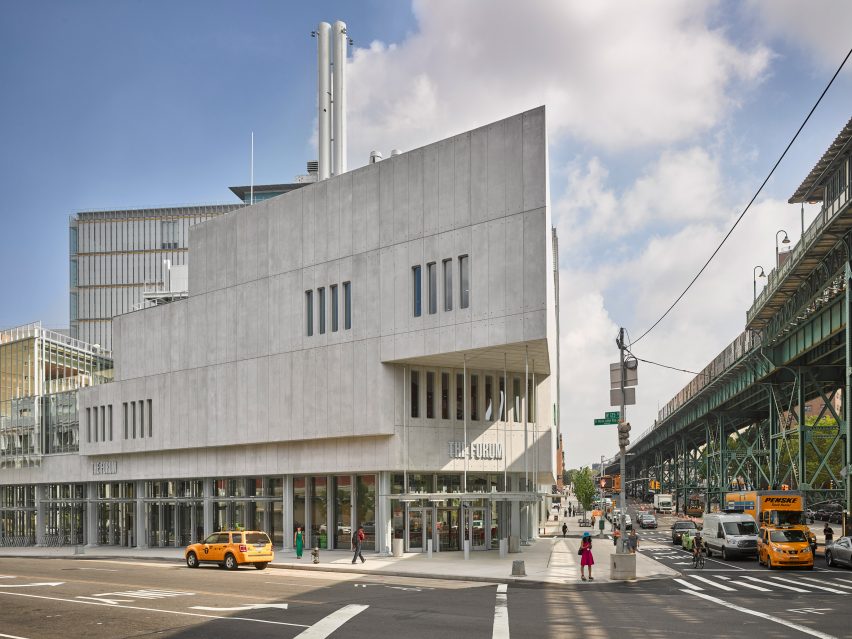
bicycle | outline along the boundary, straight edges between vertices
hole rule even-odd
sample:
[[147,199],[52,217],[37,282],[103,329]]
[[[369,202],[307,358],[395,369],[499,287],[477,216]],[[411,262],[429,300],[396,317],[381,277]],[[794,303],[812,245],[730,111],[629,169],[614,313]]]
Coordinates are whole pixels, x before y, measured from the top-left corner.
[[705,551],[702,549],[696,553],[693,553],[693,569],[698,568],[703,569],[705,565]]

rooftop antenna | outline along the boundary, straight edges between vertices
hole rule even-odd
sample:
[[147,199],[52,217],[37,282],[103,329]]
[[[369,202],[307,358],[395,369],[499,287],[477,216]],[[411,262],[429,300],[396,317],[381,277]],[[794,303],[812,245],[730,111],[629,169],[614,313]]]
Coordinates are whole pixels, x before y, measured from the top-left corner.
[[252,130],[251,135],[251,149],[250,172],[250,205],[254,204],[253,186],[254,180],[254,135]]

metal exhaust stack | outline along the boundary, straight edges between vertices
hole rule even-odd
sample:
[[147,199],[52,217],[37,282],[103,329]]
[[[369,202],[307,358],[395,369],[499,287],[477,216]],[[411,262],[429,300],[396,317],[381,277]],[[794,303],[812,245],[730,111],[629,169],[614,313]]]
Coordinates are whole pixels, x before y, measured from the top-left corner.
[[316,31],[317,41],[317,74],[318,110],[318,180],[329,179],[331,166],[331,141],[330,137],[331,119],[331,92],[329,72],[329,34],[332,27],[326,22],[321,22],[318,26]]
[[339,20],[334,22],[333,29],[333,68],[332,89],[333,127],[332,146],[333,175],[339,175],[347,171],[346,92],[346,74],[348,38],[346,24]]

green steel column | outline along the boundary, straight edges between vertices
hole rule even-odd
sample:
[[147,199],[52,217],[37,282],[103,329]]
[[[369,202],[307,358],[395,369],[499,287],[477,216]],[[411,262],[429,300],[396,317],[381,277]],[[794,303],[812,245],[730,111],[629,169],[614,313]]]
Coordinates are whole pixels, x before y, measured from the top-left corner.
[[710,470],[710,449],[711,435],[709,421],[705,423],[705,501],[705,512],[710,513],[710,479],[711,475]]
[[846,368],[845,387],[843,393],[843,423],[841,427],[845,438],[845,461],[846,475],[844,479],[845,500],[847,517],[847,527],[843,532],[844,536],[850,534],[850,524],[849,519],[852,514],[852,465],[852,429],[849,424],[852,417],[850,410],[850,399],[852,399],[852,337],[850,333],[850,319],[852,308],[852,266],[852,235],[847,234],[845,241],[847,249],[847,260],[845,268],[846,287],[844,308],[845,312],[845,356]]
[[724,416],[719,416],[719,440],[720,462],[720,473],[719,477],[721,494],[720,495],[720,504],[723,505],[724,495],[730,488],[728,477],[727,440],[727,436],[725,431]]
[[795,382],[797,386],[798,422],[798,444],[797,459],[799,468],[798,487],[799,490],[809,490],[810,486],[808,480],[806,462],[806,448],[808,441],[808,436],[807,427],[805,421],[805,395],[803,379],[800,367],[797,366]]
[[769,443],[769,471],[770,489],[776,488],[779,482],[778,469],[777,438],[779,433],[779,416],[774,403],[773,393],[772,389],[769,389]]

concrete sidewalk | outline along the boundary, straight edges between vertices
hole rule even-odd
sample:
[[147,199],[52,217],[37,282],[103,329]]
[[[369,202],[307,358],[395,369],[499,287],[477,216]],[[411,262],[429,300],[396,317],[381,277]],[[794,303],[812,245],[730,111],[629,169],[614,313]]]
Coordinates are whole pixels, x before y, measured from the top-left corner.
[[[522,546],[522,552],[501,558],[498,551],[471,551],[466,562],[463,552],[439,552],[430,558],[424,553],[408,553],[398,558],[366,553],[366,563],[352,564],[352,552],[320,550],[320,564],[313,564],[308,550],[297,560],[293,551],[276,550],[271,568],[341,572],[347,573],[495,582],[567,584],[580,583],[578,550],[582,533],[590,529],[577,526],[577,518],[564,519],[560,516],[559,520],[548,522],[543,528],[544,536],[527,546]],[[84,547],[36,547],[0,548],[0,557],[57,557],[83,559],[161,561],[184,563],[183,548],[159,548],[143,549],[108,546]],[[610,582],[610,555],[616,550],[607,535],[599,539],[595,534],[593,544],[595,584]],[[679,573],[640,553],[637,557],[637,580],[676,577]],[[512,562],[524,560],[526,577],[512,577]],[[569,525],[569,537],[561,538],[561,528],[563,521]]]

